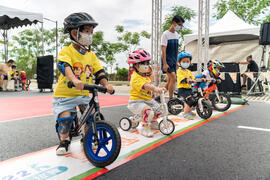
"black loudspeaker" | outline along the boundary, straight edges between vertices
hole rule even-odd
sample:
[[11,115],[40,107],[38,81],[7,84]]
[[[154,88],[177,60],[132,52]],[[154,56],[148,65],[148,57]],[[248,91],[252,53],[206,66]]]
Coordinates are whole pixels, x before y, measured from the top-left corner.
[[262,45],[270,45],[270,22],[266,23],[265,23],[261,25],[260,31],[260,35],[259,44]]
[[54,78],[54,69],[53,62],[54,60],[52,55],[47,55],[49,56],[43,56],[37,57],[37,78],[38,88],[41,89],[46,89],[44,88],[52,89],[52,86]]
[[[218,90],[222,92],[232,92],[238,94],[242,93],[241,92],[241,86],[240,71],[239,64],[231,63],[223,63],[225,67],[221,69],[221,72],[227,72],[229,73],[225,73],[225,80],[223,80],[221,84],[218,84]],[[237,72],[237,74],[236,83],[234,83],[230,76],[229,72]]]

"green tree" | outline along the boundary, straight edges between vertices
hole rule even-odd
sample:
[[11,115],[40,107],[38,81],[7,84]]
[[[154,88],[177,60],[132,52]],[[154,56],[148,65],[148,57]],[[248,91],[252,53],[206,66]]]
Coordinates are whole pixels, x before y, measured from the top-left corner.
[[142,39],[143,38],[150,39],[151,35],[146,31],[136,32],[130,32],[125,30],[123,26],[119,25],[118,24],[115,28],[116,31],[118,35],[117,36],[117,40],[125,46],[128,53],[133,51],[139,46]]
[[[26,29],[26,30],[19,32],[18,35],[12,37],[13,47],[10,49],[9,54],[11,58],[13,58],[12,57],[16,59],[16,65],[18,66],[18,70],[22,70],[26,72],[28,77],[31,79],[36,72],[36,57],[42,55],[42,35],[40,30],[36,29]],[[55,34],[55,30],[48,30],[44,29],[44,39],[45,53],[50,54],[52,54],[55,50],[55,44],[54,40]]]
[[93,38],[93,42],[91,47],[93,51],[101,61],[103,61],[107,66],[106,65],[107,72],[109,69],[110,68],[112,74],[113,66],[116,61],[115,55],[122,52],[127,50],[127,46],[124,44],[120,42],[112,43],[104,40],[104,35],[102,31],[98,31],[94,33]]
[[[36,60],[37,56],[41,56],[42,54],[42,36],[41,29],[26,29],[26,30],[19,32],[18,35],[13,36],[11,40],[9,42],[9,56],[12,58],[16,59],[16,66],[17,64],[19,70],[23,70],[26,71],[27,75],[31,79],[36,72]],[[55,56],[56,46],[55,41],[56,29],[55,28],[48,30],[44,29],[43,33],[44,45],[45,54],[51,54]],[[63,32],[63,28],[59,28],[58,31],[59,40],[58,43],[59,50],[60,50],[65,46],[69,45],[71,42],[68,34],[64,34]],[[1,54],[3,58],[4,57],[3,52]]]
[[119,68],[117,71],[116,75],[117,75],[118,80],[125,81],[129,80],[128,79],[128,69],[124,68]]
[[[181,6],[173,6],[170,13],[165,15],[164,22],[162,26],[163,26],[163,32],[169,29],[172,23],[172,20],[175,15],[179,15],[183,17],[185,21],[185,22],[190,21],[196,16],[195,11],[189,8]],[[178,31],[177,31],[180,35],[182,40],[183,40],[183,36],[187,34],[191,34],[192,32],[193,31],[184,25],[186,24],[184,24],[182,29]],[[179,41],[179,50],[183,49],[182,48],[183,41]]]
[[214,5],[214,10],[215,8],[217,12],[214,16],[216,19],[220,19],[230,10],[236,14],[239,17],[246,22],[250,24],[254,24],[256,25],[261,24],[261,23],[270,21],[270,13],[269,9],[270,5],[270,1],[268,0],[220,0]]
[[60,28],[58,29],[59,43],[59,47],[60,51],[64,46],[69,46],[71,44],[71,40],[70,39],[69,34],[64,34],[64,28]]

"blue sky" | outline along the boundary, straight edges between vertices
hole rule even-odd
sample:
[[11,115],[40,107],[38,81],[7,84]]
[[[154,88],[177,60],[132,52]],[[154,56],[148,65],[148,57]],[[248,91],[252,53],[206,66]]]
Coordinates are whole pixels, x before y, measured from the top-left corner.
[[[71,13],[85,11],[92,15],[99,24],[95,30],[100,30],[104,32],[105,40],[112,41],[116,41],[116,35],[113,28],[117,25],[124,25],[125,28],[130,31],[137,32],[144,30],[151,32],[151,22],[152,0],[75,0],[48,0],[44,1],[34,0],[1,0],[0,5],[15,8],[26,11],[41,13],[47,18],[58,21],[61,27],[63,23],[63,19]],[[198,6],[198,0],[163,0],[163,13],[162,11],[163,18],[168,12],[169,14],[171,6],[180,5],[188,7],[197,12]],[[121,54],[116,56],[121,67],[128,67],[125,60],[127,54]],[[197,17],[190,22],[185,24],[195,32],[197,31]],[[149,51],[151,46],[150,40],[143,40],[140,46]],[[53,28],[56,24],[46,21],[45,20],[44,27],[47,28]],[[10,34],[15,34],[19,31],[23,30],[23,28],[11,30]],[[40,26],[39,24],[35,26],[29,26],[26,28],[34,28]],[[218,0],[211,0],[211,6]],[[0,50],[4,48],[1,46]]]

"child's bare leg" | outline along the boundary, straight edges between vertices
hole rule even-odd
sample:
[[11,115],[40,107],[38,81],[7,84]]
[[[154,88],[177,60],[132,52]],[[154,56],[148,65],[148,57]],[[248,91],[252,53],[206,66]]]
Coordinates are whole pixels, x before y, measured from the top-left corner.
[[185,104],[184,109],[184,114],[186,114],[191,111],[192,111],[192,107],[189,107],[189,105]]

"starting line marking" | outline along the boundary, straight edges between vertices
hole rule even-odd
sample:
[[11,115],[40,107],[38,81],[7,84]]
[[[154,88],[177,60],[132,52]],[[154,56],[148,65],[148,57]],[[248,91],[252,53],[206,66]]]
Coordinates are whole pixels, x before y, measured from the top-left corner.
[[214,112],[211,118],[207,120],[203,120],[198,117],[194,120],[187,120],[182,118],[182,115],[168,117],[175,122],[175,132],[170,136],[164,136],[158,131],[154,131],[155,136],[151,138],[147,138],[139,134],[138,131],[130,132],[123,131],[119,129],[122,141],[122,147],[119,156],[115,162],[105,168],[97,168],[90,164],[84,154],[83,149],[79,141],[72,142],[70,147],[71,153],[64,156],[56,156],[55,152],[56,146],[39,151],[31,153],[4,161],[0,162],[0,180],[9,180],[22,179],[26,180],[47,179],[92,179],[105,173],[159,146],[171,140],[192,130],[217,118],[244,107],[244,106],[234,105],[226,112],[222,113],[218,112]]
[[254,130],[265,131],[270,132],[270,129],[262,128],[253,127],[245,126],[237,126],[238,128],[247,129]]

